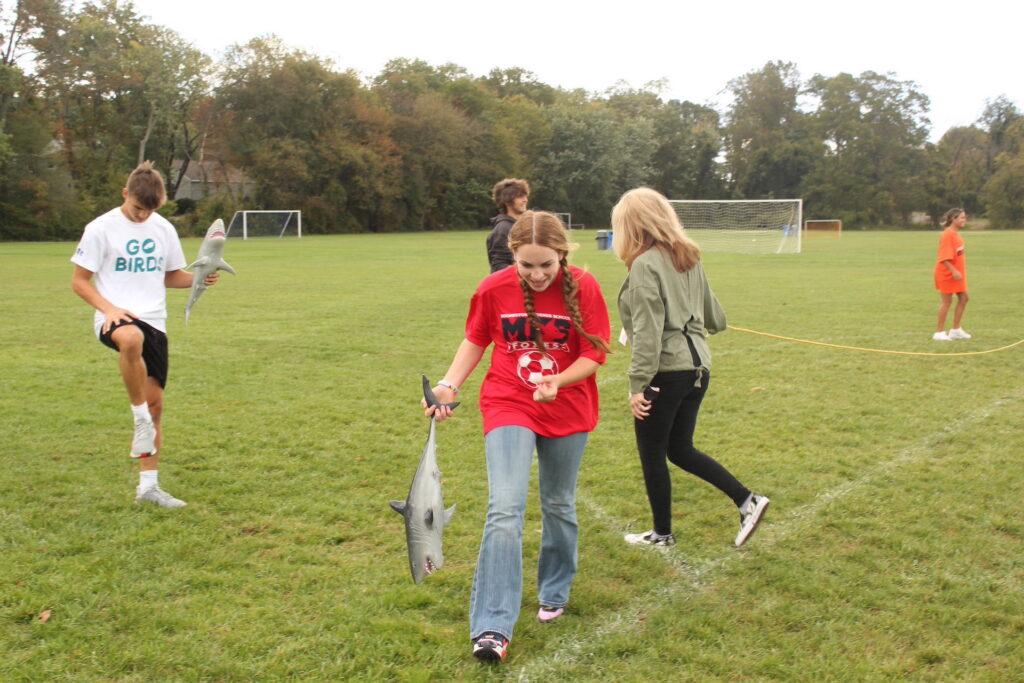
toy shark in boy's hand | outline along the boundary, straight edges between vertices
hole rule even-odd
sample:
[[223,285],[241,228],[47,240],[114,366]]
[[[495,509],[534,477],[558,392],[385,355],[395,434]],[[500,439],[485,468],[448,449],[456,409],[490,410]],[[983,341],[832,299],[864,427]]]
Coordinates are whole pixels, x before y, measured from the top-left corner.
[[[455,505],[445,511],[441,488],[441,477],[436,458],[436,420],[431,418],[427,441],[406,501],[390,501],[390,507],[404,517],[409,560],[413,581],[418,584],[427,576],[443,566],[442,538],[444,529],[450,521],[455,510]],[[423,394],[428,405],[437,406],[441,405],[432,391],[428,379],[423,376]],[[448,407],[454,409],[459,403],[448,403]]]
[[192,283],[190,295],[185,311],[185,320],[187,325],[192,306],[207,288],[205,281],[206,277],[218,270],[224,270],[234,275],[234,269],[222,259],[222,255],[226,239],[223,221],[218,218],[209,228],[199,250],[197,260],[187,267],[192,273]]

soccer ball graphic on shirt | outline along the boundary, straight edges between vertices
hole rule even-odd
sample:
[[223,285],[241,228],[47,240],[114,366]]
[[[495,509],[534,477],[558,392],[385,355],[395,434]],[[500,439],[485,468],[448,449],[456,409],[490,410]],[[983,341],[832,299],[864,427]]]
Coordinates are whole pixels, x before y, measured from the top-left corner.
[[537,350],[533,350],[521,354],[517,362],[517,372],[520,379],[531,388],[536,388],[538,381],[545,377],[558,374],[558,366],[555,360],[544,352]]

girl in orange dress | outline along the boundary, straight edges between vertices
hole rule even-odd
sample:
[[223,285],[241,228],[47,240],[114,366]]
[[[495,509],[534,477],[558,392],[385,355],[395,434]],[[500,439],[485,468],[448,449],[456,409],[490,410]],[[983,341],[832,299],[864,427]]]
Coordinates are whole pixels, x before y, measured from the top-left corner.
[[[964,251],[964,241],[958,232],[966,225],[967,213],[961,208],[953,208],[946,212],[943,221],[944,229],[940,237],[936,266],[934,272],[935,284],[940,293],[940,301],[936,331],[933,335],[933,340],[944,341],[963,339],[970,339],[971,335],[962,329],[961,324],[963,313],[969,299],[966,278],[966,263]],[[957,295],[957,303],[954,313],[953,326],[947,334],[945,330],[946,318],[952,302],[953,293]]]

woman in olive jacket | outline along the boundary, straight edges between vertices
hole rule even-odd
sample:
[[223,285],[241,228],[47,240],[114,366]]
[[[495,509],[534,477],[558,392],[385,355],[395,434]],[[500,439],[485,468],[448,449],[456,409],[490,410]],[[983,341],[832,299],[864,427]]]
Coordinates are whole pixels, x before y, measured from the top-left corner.
[[698,412],[710,380],[711,356],[706,336],[726,329],[726,315],[712,292],[701,263],[699,247],[685,233],[674,210],[662,194],[648,188],[638,188],[625,193],[612,211],[613,249],[629,270],[618,296],[620,318],[632,348],[629,372],[629,400],[646,488],[653,515],[653,530],[642,534],[627,534],[624,539],[631,544],[671,545],[675,542],[671,527],[671,482],[666,460],[715,486],[732,499],[740,511],[740,528],[734,542],[739,548],[757,528],[770,500],[745,488],[725,467],[692,445]]

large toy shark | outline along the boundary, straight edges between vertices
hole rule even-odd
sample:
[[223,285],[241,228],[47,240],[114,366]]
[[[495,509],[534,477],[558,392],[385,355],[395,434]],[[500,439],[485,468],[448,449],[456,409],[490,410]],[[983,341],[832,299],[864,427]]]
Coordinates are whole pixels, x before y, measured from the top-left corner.
[[[410,567],[414,582],[418,584],[427,576],[443,566],[442,538],[444,529],[450,521],[455,510],[455,505],[445,511],[441,488],[441,477],[436,458],[436,420],[431,418],[427,440],[406,501],[390,501],[390,507],[404,517]],[[428,379],[423,375],[423,393],[427,404],[437,407],[441,405],[431,389]],[[448,407],[455,408],[459,403],[448,403]]]
[[223,270],[235,275],[234,269],[223,260],[222,256],[226,238],[223,221],[218,218],[209,228],[199,250],[197,260],[187,267],[192,273],[192,283],[190,295],[185,311],[185,320],[187,325],[192,306],[207,288],[204,281],[207,276],[218,270]]

